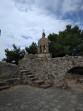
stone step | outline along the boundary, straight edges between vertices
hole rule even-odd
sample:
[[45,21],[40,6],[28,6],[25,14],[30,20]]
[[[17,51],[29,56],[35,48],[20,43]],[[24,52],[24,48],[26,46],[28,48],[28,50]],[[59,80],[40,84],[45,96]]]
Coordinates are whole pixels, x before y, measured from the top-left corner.
[[51,87],[51,85],[47,84],[43,84],[38,87],[42,88],[46,88],[44,89]]
[[28,78],[32,81],[34,81],[39,80],[35,77],[31,78]]
[[0,90],[1,90],[11,87],[11,85],[15,85],[20,83],[20,78],[9,78],[11,79],[7,79],[2,82],[0,82]]
[[21,83],[20,82],[20,78],[11,78],[4,81],[9,85],[13,85]]
[[34,78],[36,76],[32,75],[26,75],[26,77],[30,78]]
[[0,82],[0,90],[2,90],[10,87],[6,82]]
[[25,70],[20,70],[21,73],[25,72],[29,72],[31,71]]
[[44,81],[40,80],[36,80],[32,82],[34,83],[33,84],[38,86],[39,85],[45,84],[44,83]]
[[0,87],[3,86],[4,86],[8,83],[4,82],[0,82]]
[[3,86],[1,86],[0,89],[0,91],[11,87],[7,85]]
[[31,75],[33,74],[29,72],[24,75]]
[[24,70],[26,68],[24,66],[20,66],[19,69],[20,70]]

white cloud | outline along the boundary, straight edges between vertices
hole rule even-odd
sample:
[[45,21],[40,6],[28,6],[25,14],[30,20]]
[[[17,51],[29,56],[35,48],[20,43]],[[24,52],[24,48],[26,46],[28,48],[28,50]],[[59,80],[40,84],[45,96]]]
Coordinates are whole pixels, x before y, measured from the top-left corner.
[[3,45],[0,41],[0,59],[4,58],[5,57],[4,52],[5,47],[4,44]]
[[[49,0],[12,0],[16,3],[14,4],[20,9],[18,10],[24,11],[33,10],[33,7],[36,7],[43,10],[45,14],[45,10],[46,11],[49,13],[56,13],[57,12],[59,7],[61,8],[61,4],[64,2],[60,0],[51,0],[53,1]],[[60,9],[59,8],[59,10],[60,10]]]
[[83,4],[83,0],[64,0],[63,7],[62,5],[62,10],[63,14],[68,12],[79,11],[77,10],[82,10]]
[[27,10],[32,9],[33,6],[35,6],[45,11],[47,10],[48,11],[52,13],[57,13],[57,11],[62,12],[63,12],[63,14],[67,12],[75,11],[79,10],[83,10],[83,0],[13,0],[18,8],[21,10],[24,9],[22,10],[29,11]]

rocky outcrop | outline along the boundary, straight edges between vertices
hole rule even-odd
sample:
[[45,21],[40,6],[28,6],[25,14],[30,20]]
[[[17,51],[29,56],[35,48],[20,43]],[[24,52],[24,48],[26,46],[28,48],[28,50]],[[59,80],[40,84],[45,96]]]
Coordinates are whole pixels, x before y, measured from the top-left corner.
[[37,55],[30,55],[26,54],[24,58],[19,62],[19,67],[23,67],[23,68],[28,70],[32,72],[39,78],[50,83],[51,84],[52,84],[56,87],[60,87],[65,88],[67,85],[65,80],[65,76],[68,71],[69,70],[74,67],[81,66],[83,66],[83,57],[81,56],[69,56],[54,58],[46,58],[48,57],[44,58],[46,57],[42,58],[38,58]]
[[13,64],[7,63],[0,63],[0,78],[7,78],[5,79],[9,78],[7,79],[11,78],[19,76],[18,75],[18,66]]
[[0,90],[8,88],[12,86],[20,83],[20,79],[19,76],[20,78],[18,66],[13,64],[5,63],[0,63]]
[[[35,85],[36,83],[36,87],[38,84],[44,83],[48,84],[51,86],[53,85],[55,87],[66,88],[67,86],[67,84],[65,80],[65,76],[68,71],[72,68],[77,67],[83,67],[83,57],[81,56],[70,56],[54,58],[41,57],[43,58],[36,56],[38,55],[29,55],[27,53],[23,59],[19,61],[19,66],[18,66],[11,64],[4,63],[0,63],[0,86],[5,85],[5,82],[8,84],[15,85],[13,84],[21,83],[21,81],[26,83],[27,81],[28,85],[30,83],[31,85]],[[3,81],[4,79],[5,81]],[[46,84],[42,84],[44,85]]]
[[13,64],[5,63],[1,63],[0,66],[0,90],[7,89],[5,88],[10,88],[12,86],[19,84],[27,84],[33,86],[41,87],[42,88],[46,88],[50,87],[50,85],[46,83],[46,82],[42,80],[37,77],[36,76],[36,75],[27,70],[24,70],[20,68],[18,68],[18,66]]

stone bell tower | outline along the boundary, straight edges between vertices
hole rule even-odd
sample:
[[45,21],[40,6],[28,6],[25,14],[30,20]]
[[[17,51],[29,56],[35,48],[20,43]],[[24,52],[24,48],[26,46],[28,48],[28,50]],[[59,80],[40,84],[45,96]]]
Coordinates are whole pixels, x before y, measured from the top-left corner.
[[48,38],[45,37],[46,35],[44,31],[43,30],[42,37],[38,42],[38,55],[42,57],[47,56],[45,57],[49,56],[48,57],[50,56],[49,49],[49,42]]

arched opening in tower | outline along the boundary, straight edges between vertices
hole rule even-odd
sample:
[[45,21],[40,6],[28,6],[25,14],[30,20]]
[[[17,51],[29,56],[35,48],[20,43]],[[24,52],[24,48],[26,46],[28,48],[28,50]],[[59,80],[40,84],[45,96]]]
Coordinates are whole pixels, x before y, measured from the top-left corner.
[[46,52],[46,45],[44,45],[43,48],[43,52]]
[[40,53],[42,53],[42,46],[40,44]]

